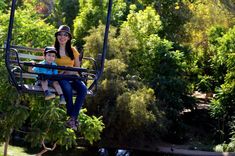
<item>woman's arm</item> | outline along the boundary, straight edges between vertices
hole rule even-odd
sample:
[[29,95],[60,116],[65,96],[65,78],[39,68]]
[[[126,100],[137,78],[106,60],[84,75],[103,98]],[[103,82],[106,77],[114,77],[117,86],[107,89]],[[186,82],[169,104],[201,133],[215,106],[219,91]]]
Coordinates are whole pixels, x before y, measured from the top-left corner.
[[75,63],[74,67],[80,67],[81,65],[81,61],[80,63],[79,57],[77,58],[75,58]]
[[[80,67],[81,65],[81,63],[79,59],[79,55],[76,56],[75,54],[74,63],[74,67]],[[70,71],[69,74],[73,74],[76,75],[79,73],[75,71]],[[76,52],[73,53],[79,54],[77,50],[75,49],[72,50]]]
[[81,65],[80,59],[79,58],[80,54],[77,50],[76,48],[72,48],[74,56],[74,67],[80,67]]

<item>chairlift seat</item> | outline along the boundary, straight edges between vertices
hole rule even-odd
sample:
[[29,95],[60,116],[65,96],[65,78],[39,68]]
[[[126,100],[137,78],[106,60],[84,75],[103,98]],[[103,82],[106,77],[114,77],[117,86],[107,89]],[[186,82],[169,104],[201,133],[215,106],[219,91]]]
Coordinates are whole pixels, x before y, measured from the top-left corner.
[[[23,92],[35,92],[35,93],[39,92],[43,92],[41,86],[34,85],[34,81],[35,82],[37,78],[44,79],[54,80],[57,81],[62,79],[71,80],[79,80],[84,81],[87,85],[88,89],[87,94],[89,95],[93,95],[96,90],[97,84],[90,86],[88,85],[96,83],[97,75],[98,74],[97,69],[96,61],[92,58],[88,57],[84,57],[83,60],[86,60],[92,63],[93,69],[89,69],[85,68],[59,66],[45,65],[36,63],[32,63],[32,61],[37,62],[38,62],[44,59],[42,55],[42,49],[24,47],[22,46],[12,46],[10,50],[10,53],[8,53],[10,67],[11,69],[11,73],[13,76],[14,80],[17,84],[18,90],[22,91]],[[34,73],[28,70],[29,67],[35,67],[49,68],[68,71],[76,71],[80,74],[78,75],[60,75],[62,74],[54,75],[50,75]],[[49,86],[49,90],[54,93],[56,92],[54,88],[50,87]],[[76,94],[76,91],[73,91],[74,95]],[[11,82],[13,81],[11,76]]]

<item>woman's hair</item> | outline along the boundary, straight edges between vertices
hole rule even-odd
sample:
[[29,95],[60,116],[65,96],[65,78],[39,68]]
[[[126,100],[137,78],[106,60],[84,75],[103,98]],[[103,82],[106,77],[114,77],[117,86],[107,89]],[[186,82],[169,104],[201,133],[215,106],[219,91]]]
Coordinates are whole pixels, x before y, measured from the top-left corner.
[[[65,51],[67,52],[65,52],[68,57],[70,57],[71,60],[74,60],[74,56],[73,51],[71,45],[71,37],[67,42],[65,47]],[[57,58],[61,58],[59,50],[60,49],[60,45],[58,40],[56,36],[56,39],[54,45],[54,46],[58,53],[57,54]]]

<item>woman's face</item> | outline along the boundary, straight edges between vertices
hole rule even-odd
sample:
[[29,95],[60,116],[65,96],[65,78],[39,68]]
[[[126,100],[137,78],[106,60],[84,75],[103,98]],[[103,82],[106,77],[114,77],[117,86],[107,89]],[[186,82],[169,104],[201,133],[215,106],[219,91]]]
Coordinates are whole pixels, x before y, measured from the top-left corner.
[[59,41],[60,45],[65,45],[70,38],[69,34],[65,32],[59,32],[57,35],[58,43]]

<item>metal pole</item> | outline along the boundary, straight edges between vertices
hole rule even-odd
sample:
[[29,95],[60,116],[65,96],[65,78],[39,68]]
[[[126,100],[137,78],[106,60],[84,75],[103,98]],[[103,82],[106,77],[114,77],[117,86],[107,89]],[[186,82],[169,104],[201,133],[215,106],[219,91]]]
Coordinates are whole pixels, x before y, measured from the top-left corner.
[[93,88],[94,84],[95,86],[97,82],[101,76],[103,72],[104,68],[104,64],[106,56],[107,50],[108,36],[110,24],[111,19],[112,5],[112,0],[109,0],[108,7],[106,22],[105,32],[104,35],[103,45],[103,49],[101,57],[101,66],[98,74],[96,80],[92,83],[88,89],[89,89]]
[[105,31],[104,36],[103,46],[103,50],[101,58],[101,66],[99,75],[98,79],[99,79],[103,72],[104,68],[104,64],[106,56],[107,51],[108,37],[109,30],[111,18],[112,6],[112,0],[109,0],[108,9],[106,23]]
[[14,20],[15,6],[16,0],[12,0],[11,11],[10,15],[10,19],[9,23],[8,32],[6,46],[6,51],[7,53],[10,49],[10,45],[12,34],[13,24]]
[[6,67],[8,71],[10,78],[14,85],[17,89],[18,91],[19,89],[19,88],[15,80],[14,76],[11,72],[10,66],[9,63],[9,59],[10,45],[12,34],[13,25],[14,19],[15,8],[16,0],[12,0],[11,10],[10,15],[9,25],[8,28],[8,32],[5,48],[5,61]]

